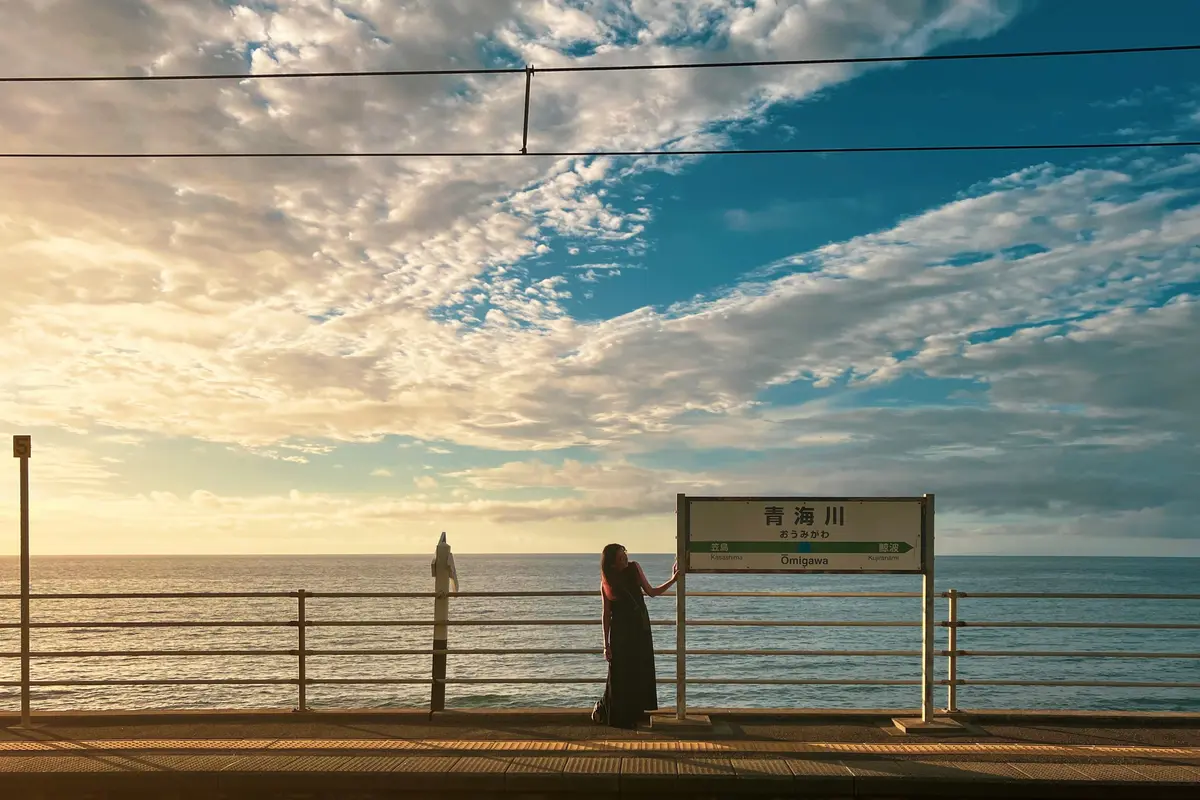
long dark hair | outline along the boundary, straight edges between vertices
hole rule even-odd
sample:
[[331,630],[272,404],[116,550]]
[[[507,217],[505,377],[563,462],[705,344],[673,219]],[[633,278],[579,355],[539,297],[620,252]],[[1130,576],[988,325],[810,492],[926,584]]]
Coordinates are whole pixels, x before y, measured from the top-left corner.
[[616,578],[615,565],[617,557],[625,548],[619,544],[613,543],[605,546],[602,552],[600,568],[602,588],[610,598],[614,594],[613,587]]

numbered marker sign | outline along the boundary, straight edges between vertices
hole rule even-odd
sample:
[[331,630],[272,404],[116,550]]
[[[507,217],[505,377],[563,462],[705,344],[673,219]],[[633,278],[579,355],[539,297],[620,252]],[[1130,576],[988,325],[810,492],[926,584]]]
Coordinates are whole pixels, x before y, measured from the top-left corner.
[[926,501],[922,498],[687,498],[686,497],[688,572],[711,573],[741,572],[758,573],[923,573],[925,565]]
[[31,436],[27,435],[19,435],[13,437],[13,454],[14,458],[26,458],[31,457]]

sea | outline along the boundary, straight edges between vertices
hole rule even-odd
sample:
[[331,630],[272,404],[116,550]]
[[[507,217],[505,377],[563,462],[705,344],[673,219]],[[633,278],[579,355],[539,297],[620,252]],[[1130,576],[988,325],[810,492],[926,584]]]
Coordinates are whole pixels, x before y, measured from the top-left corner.
[[[34,593],[224,592],[432,592],[430,556],[34,557],[31,568]],[[447,671],[451,679],[521,679],[534,682],[506,684],[449,684],[447,708],[589,707],[602,691],[602,683],[553,683],[605,677],[603,657],[559,652],[602,646],[599,624],[564,626],[453,626],[448,630],[451,649],[550,649],[542,655],[451,655]],[[1200,559],[938,556],[935,588],[962,592],[1200,594]],[[122,656],[33,659],[34,681],[81,681],[181,679],[288,679],[297,676],[295,656]],[[119,686],[35,686],[33,710],[251,709],[296,707],[296,686]],[[296,627],[93,629],[68,627],[33,630],[33,651],[296,649]],[[119,600],[34,600],[33,622],[230,620],[284,622],[297,619],[295,598]],[[1200,658],[960,657],[957,675],[965,680],[1200,682]],[[960,628],[958,647],[970,651],[1062,651],[1200,654],[1200,629],[978,628]],[[959,709],[1034,709],[1200,711],[1200,689],[965,685],[958,688]],[[919,680],[919,656],[846,657],[692,655],[686,663],[691,678],[799,680]],[[920,686],[699,684],[688,686],[689,707],[914,709],[920,704]],[[1197,623],[1200,600],[959,599],[959,618],[968,621],[1029,621]],[[688,628],[688,649],[921,650],[920,627],[841,627],[697,626]],[[690,620],[921,621],[920,598],[688,598]],[[593,591],[598,586],[598,555],[455,555],[461,591]],[[690,575],[688,591],[920,592],[920,576]],[[452,598],[450,620],[600,619],[599,597],[561,598]],[[309,679],[429,679],[431,656],[328,656],[307,658]],[[432,626],[314,627],[307,630],[308,649],[430,649]],[[313,685],[307,689],[312,708],[426,708],[429,703],[429,685]],[[307,599],[308,620],[432,620],[432,599]],[[0,630],[0,682],[19,681],[19,632],[10,626]],[[633,554],[655,583],[667,579],[673,556]],[[17,559],[0,558],[0,594],[19,593]],[[674,620],[673,598],[648,599],[653,619]],[[17,600],[0,600],[0,623],[19,623]],[[1,686],[0,710],[19,709],[18,688]],[[674,648],[674,627],[655,627],[656,648]],[[658,678],[673,678],[675,657],[657,657]],[[674,686],[659,685],[659,705],[674,706]],[[937,648],[946,648],[946,629],[937,629]],[[938,678],[945,678],[946,658],[937,658]],[[944,707],[946,687],[937,687],[935,700]],[[946,601],[939,598],[937,617],[946,619]]]

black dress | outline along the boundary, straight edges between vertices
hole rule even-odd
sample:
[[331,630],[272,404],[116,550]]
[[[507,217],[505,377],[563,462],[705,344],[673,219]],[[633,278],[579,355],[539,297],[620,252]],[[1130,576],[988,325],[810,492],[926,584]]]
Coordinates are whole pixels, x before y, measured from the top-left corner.
[[611,655],[604,699],[608,714],[608,724],[617,727],[631,728],[650,711],[657,710],[658,706],[653,643],[649,618],[636,565],[631,562],[613,581],[612,589],[616,599],[611,599],[610,644]]

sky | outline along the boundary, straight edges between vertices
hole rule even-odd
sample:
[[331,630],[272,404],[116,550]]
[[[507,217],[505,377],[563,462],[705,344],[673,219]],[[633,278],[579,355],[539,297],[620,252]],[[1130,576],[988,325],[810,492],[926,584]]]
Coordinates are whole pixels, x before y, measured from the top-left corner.
[[[0,434],[30,434],[34,554],[430,553],[443,530],[457,553],[592,552],[614,540],[636,552],[673,552],[675,495],[938,496],[938,553],[1200,556],[1200,150],[1182,148],[1116,150],[678,157],[455,159],[0,160]],[[17,76],[275,72],[658,63],[1185,45],[1200,23],[1195,0],[1041,0],[292,0],[288,2],[28,0],[6,10],[0,32],[0,75]],[[530,112],[531,151],[1182,141],[1200,139],[1200,53],[1166,53],[1077,58],[535,75]],[[516,151],[521,145],[524,75],[395,78],[0,85],[0,152]],[[17,552],[17,462],[0,483],[0,554]]]

